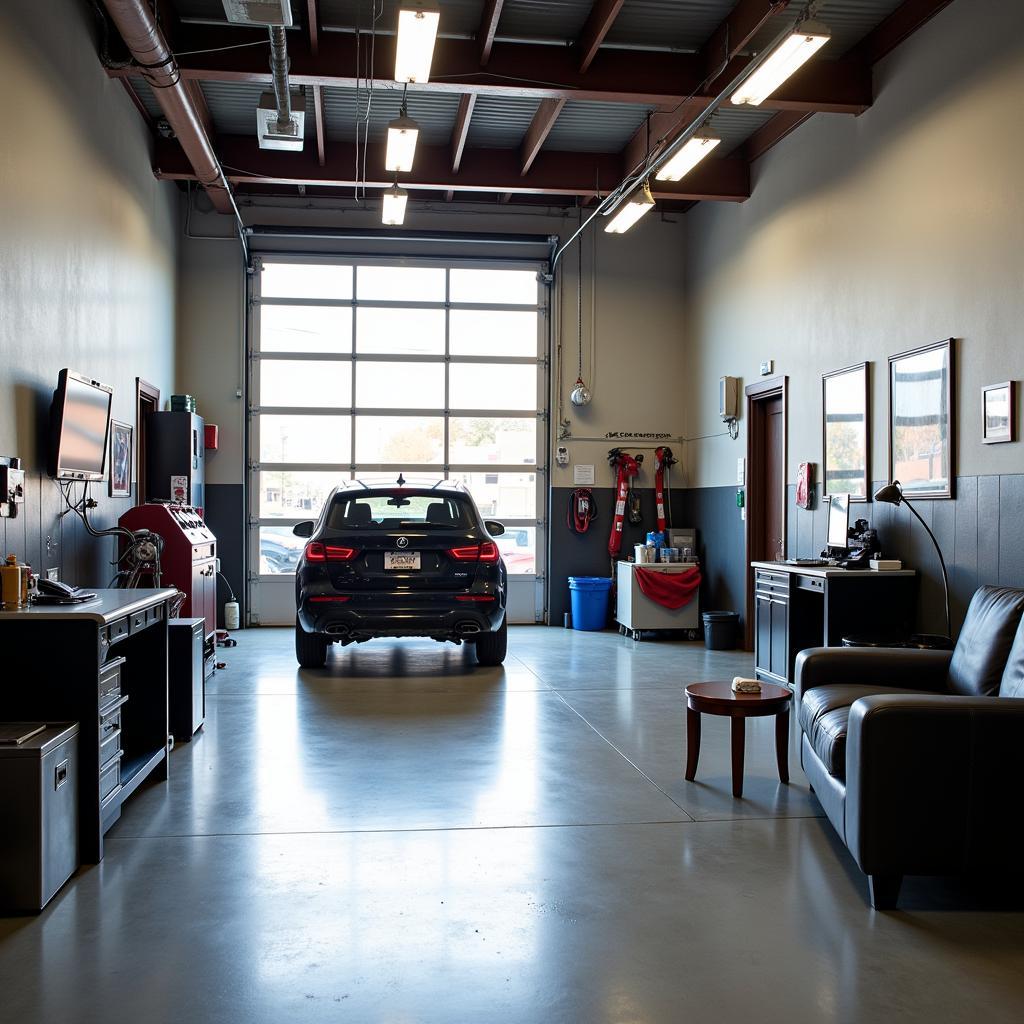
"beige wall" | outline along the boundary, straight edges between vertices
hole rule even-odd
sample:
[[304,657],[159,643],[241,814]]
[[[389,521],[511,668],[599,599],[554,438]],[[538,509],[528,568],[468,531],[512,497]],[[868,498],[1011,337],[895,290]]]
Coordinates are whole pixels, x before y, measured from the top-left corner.
[[[958,475],[1024,472],[1021,444],[988,446],[980,444],[980,386],[1024,376],[1024,194],[1020,185],[1024,158],[1024,5],[996,0],[958,1],[942,12],[875,69],[876,101],[860,118],[819,115],[756,163],[752,199],[739,206],[704,203],[687,216],[688,367],[693,397],[686,426],[690,436],[717,430],[717,380],[724,373],[742,378],[741,385],[757,379],[760,360],[774,358],[776,373],[790,375],[789,480],[794,481],[798,462],[821,460],[820,374],[860,360],[873,361],[871,478],[882,479],[887,473],[887,355],[954,335],[958,340]],[[689,483],[698,486],[733,485],[744,439],[734,442],[721,437],[688,445]]]
[[[679,386],[683,365],[682,328],[684,311],[682,270],[683,228],[675,219],[650,217],[626,236],[609,236],[598,230],[596,244],[585,241],[583,313],[585,378],[593,385],[594,400],[585,410],[567,412],[574,435],[598,437],[611,429],[682,433],[684,413]],[[244,404],[235,394],[241,383],[241,308],[244,283],[238,244],[231,241],[185,238],[181,253],[178,377],[181,388],[197,396],[202,415],[220,426],[221,448],[207,460],[208,480],[213,483],[241,483],[243,475]],[[405,226],[411,229],[570,235],[577,225],[577,214],[545,210],[536,214],[495,212],[493,207],[440,203],[412,207]],[[311,208],[282,202],[242,208],[247,223],[379,228],[379,210],[358,211],[340,194],[337,203]],[[577,357],[576,307],[577,255],[569,249],[559,271],[562,336],[566,357],[561,389],[566,400],[576,375]],[[613,485],[611,474],[604,460],[611,441],[588,442],[567,440],[574,460],[596,464],[599,484]],[[227,231],[226,218],[196,213],[192,218],[191,233],[207,235]],[[555,469],[553,481],[556,486],[572,486],[572,471]],[[597,376],[593,371],[591,324],[596,324]],[[558,366],[553,367],[552,381],[558,380]],[[591,270],[597,266],[595,290]],[[591,313],[592,291],[597,314]]]
[[[72,0],[5,0],[0,6],[0,94],[3,98],[4,121],[0,167],[0,453],[21,455],[29,472],[29,496],[24,516],[5,524],[7,547],[39,567],[60,564],[71,534],[70,519],[58,527],[59,493],[44,477],[47,440],[46,413],[59,370],[67,365],[114,386],[113,416],[134,423],[135,376],[147,378],[168,395],[174,384],[177,205],[174,187],[153,179],[148,131],[119,84],[110,80],[101,68],[93,40],[94,22],[86,5]],[[109,522],[126,503],[107,499],[105,485],[92,488],[101,505],[94,517],[97,523]]]

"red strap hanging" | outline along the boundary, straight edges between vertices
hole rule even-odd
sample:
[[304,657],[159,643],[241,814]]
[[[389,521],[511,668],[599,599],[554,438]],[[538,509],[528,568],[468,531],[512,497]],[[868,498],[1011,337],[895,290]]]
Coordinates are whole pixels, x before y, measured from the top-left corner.
[[608,548],[609,555],[614,558],[620,553],[622,542],[622,530],[630,479],[639,472],[638,460],[616,448],[609,452],[609,462],[616,471],[616,494],[615,507],[611,532],[609,537]]
[[655,453],[655,466],[656,470],[655,477],[657,529],[660,533],[665,531],[666,525],[664,486],[664,475],[666,467],[670,467],[678,461],[673,457],[671,449],[667,447],[658,447]]

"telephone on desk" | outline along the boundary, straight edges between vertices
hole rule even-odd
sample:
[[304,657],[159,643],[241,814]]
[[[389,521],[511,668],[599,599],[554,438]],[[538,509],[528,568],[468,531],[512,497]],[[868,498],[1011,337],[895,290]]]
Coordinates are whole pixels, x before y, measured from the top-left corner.
[[62,604],[79,603],[93,599],[97,596],[95,593],[86,591],[82,588],[72,586],[63,582],[41,578],[38,582],[38,603],[45,604]]
[[848,531],[848,547],[844,550],[827,549],[822,552],[822,557],[838,557],[838,566],[854,570],[869,570],[870,559],[879,557],[881,551],[877,531],[870,527],[867,520],[858,519]]

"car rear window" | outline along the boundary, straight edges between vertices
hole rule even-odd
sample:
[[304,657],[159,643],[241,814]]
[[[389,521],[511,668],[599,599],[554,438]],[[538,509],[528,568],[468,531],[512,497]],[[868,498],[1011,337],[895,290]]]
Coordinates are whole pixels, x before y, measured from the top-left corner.
[[334,530],[445,529],[468,528],[475,524],[468,501],[454,496],[403,494],[356,495],[335,496],[327,522],[328,528]]

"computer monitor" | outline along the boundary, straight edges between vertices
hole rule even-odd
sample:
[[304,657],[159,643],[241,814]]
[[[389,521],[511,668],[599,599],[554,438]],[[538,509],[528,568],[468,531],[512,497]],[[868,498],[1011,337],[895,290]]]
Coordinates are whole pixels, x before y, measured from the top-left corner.
[[92,481],[103,479],[111,412],[112,388],[65,368],[60,371],[51,406],[51,424],[49,474],[57,479]]
[[849,515],[850,495],[847,493],[831,495],[828,515],[827,538],[827,546],[831,549],[844,549],[848,548]]

